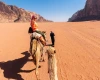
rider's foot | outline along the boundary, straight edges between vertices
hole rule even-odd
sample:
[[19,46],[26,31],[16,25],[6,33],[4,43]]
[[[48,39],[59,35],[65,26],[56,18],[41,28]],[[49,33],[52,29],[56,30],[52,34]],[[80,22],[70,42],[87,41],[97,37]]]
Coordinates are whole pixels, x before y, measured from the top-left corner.
[[54,47],[54,45],[51,46]]
[[44,46],[46,46],[46,42],[44,42],[46,41],[42,42]]

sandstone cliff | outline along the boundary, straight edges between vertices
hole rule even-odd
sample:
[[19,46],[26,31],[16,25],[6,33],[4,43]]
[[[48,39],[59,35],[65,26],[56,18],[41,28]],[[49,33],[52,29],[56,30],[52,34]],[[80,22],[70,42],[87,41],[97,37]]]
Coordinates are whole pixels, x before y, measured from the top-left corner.
[[32,15],[36,15],[38,17],[37,21],[41,22],[45,21],[47,22],[50,21],[43,18],[43,17],[38,14],[37,14],[33,12],[27,11],[21,8],[19,8],[15,6],[11,5],[7,5],[4,3],[0,1],[0,22],[29,22],[31,18]]
[[74,14],[73,15],[69,20],[70,21],[82,21],[95,20],[100,20],[100,0],[87,0],[86,3],[85,7],[83,7],[85,8],[79,11]]

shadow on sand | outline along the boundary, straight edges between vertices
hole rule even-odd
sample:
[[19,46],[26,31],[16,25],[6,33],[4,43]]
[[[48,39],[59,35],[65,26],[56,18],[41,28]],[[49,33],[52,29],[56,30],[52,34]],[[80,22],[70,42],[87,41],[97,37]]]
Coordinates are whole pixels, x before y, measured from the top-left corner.
[[36,69],[28,70],[21,70],[21,68],[29,61],[33,61],[29,59],[30,55],[28,52],[29,51],[24,51],[26,52],[20,53],[24,55],[24,57],[17,59],[5,62],[0,62],[0,67],[3,71],[4,69],[3,73],[5,78],[19,80],[24,80],[21,76],[20,74],[17,74],[21,72],[28,73],[33,71]]

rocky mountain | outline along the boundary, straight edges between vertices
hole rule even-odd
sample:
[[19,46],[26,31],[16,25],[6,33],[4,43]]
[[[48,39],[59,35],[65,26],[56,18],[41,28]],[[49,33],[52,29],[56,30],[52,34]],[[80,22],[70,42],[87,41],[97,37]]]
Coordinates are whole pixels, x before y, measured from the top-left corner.
[[36,20],[40,22],[45,22],[43,21],[48,22],[51,20],[47,20],[45,19],[41,16],[40,15],[33,12],[28,11],[21,8],[19,8],[15,6],[11,5],[7,5],[3,2],[0,1],[0,22],[29,22],[31,18],[32,15],[36,15],[38,19]]
[[69,17],[69,21],[82,21],[95,20],[100,20],[100,0],[87,0],[86,3],[86,4],[84,8],[85,9],[83,9],[79,11],[78,11],[74,14],[73,15],[70,19]]

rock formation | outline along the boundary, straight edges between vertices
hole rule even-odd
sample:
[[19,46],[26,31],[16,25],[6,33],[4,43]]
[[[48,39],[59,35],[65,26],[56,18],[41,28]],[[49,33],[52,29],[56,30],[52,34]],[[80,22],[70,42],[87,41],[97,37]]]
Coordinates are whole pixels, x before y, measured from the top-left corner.
[[31,18],[32,15],[36,15],[38,19],[36,20],[40,22],[46,21],[44,22],[46,22],[50,21],[43,18],[43,17],[38,14],[37,14],[33,12],[27,11],[21,8],[19,8],[15,6],[11,5],[7,5],[4,3],[0,1],[0,22],[29,22]]
[[83,7],[85,8],[79,11],[74,14],[73,15],[69,20],[70,21],[82,21],[95,20],[100,20],[100,0],[87,0],[86,3],[85,7]]

